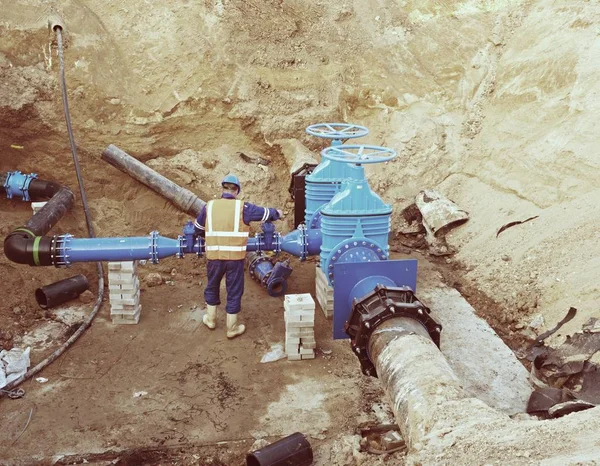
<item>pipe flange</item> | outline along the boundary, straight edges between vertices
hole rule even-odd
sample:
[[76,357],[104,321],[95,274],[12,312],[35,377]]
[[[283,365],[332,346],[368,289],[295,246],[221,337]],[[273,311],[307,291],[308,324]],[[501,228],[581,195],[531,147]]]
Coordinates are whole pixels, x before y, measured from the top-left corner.
[[359,300],[354,300],[350,317],[343,328],[350,337],[352,350],[359,359],[363,374],[370,376],[377,377],[376,369],[368,353],[369,340],[374,330],[385,321],[397,317],[404,317],[412,319],[420,323],[428,333],[432,340],[439,349],[442,326],[430,315],[431,311],[417,299],[410,287],[388,287],[378,284],[373,291]]
[[281,251],[281,241],[282,243],[281,237],[281,233],[277,231],[273,233],[273,242],[274,246],[275,246],[273,250],[275,254],[279,254]]
[[361,262],[371,262],[381,260],[387,260],[388,256],[385,250],[376,242],[367,238],[364,237],[360,238],[351,238],[343,241],[337,245],[335,249],[331,252],[325,262],[325,267],[330,285],[334,286],[334,266],[336,263]]
[[301,261],[305,261],[308,256],[308,250],[309,244],[307,230],[306,226],[303,224],[299,224],[297,228],[299,232],[300,239],[301,245],[302,250],[301,251],[300,257],[299,257]]
[[69,250],[69,244],[74,235],[68,234],[62,235],[55,235],[52,240],[51,247],[51,257],[53,264],[57,267],[69,267],[71,264],[69,260],[69,256],[67,251]]
[[179,251],[180,252],[176,253],[176,257],[180,259],[184,257],[184,253],[186,246],[187,241],[185,236],[181,235],[178,235],[177,239],[179,243]]
[[158,252],[158,243],[159,231],[152,231],[149,236],[150,243],[149,246],[149,260],[154,264],[159,263]]

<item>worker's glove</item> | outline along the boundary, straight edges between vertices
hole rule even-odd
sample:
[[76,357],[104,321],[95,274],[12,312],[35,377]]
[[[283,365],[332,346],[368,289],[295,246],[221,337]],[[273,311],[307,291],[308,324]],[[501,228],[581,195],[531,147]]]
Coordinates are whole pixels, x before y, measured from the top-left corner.
[[283,212],[281,210],[277,209],[276,210],[278,214],[278,219],[282,219],[283,217]]

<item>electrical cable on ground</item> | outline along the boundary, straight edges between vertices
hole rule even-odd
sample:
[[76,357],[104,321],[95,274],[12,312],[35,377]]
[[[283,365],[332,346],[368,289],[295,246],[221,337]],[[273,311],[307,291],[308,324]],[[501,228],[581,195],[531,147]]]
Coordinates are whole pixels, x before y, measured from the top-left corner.
[[[84,332],[91,324],[101,307],[104,293],[104,283],[102,263],[97,261],[98,287],[98,296],[93,309],[89,316],[85,319],[75,333],[54,352],[20,377],[14,380],[2,389],[5,391],[11,391],[17,386],[38,373],[62,355]],[[90,238],[94,238],[95,236],[82,179],[77,152],[72,129],[70,117],[64,68],[64,59],[62,37],[62,27],[57,24],[54,28],[57,37],[58,53],[60,64],[60,81],[62,92],[62,98],[68,134],[76,173],[88,231]]]

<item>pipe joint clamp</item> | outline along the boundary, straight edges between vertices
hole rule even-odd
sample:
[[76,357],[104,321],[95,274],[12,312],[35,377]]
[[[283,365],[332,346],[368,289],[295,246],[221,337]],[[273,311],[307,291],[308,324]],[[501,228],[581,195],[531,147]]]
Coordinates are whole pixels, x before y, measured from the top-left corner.
[[384,322],[396,317],[403,317],[412,319],[420,323],[428,333],[432,340],[439,349],[442,326],[431,317],[430,310],[420,302],[409,287],[388,287],[378,284],[373,291],[359,300],[354,300],[350,317],[343,328],[350,337],[352,350],[359,359],[363,374],[377,378],[376,370],[368,352],[369,340],[374,330]]

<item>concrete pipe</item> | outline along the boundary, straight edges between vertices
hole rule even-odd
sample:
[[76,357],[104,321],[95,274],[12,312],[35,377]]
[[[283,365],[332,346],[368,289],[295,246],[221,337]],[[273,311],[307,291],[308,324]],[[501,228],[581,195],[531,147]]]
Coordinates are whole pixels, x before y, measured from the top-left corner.
[[161,175],[114,145],[109,145],[103,152],[101,158],[105,161],[144,184],[173,203],[177,207],[182,211],[194,216],[198,216],[205,204],[205,203],[192,192],[179,186],[165,177]]

